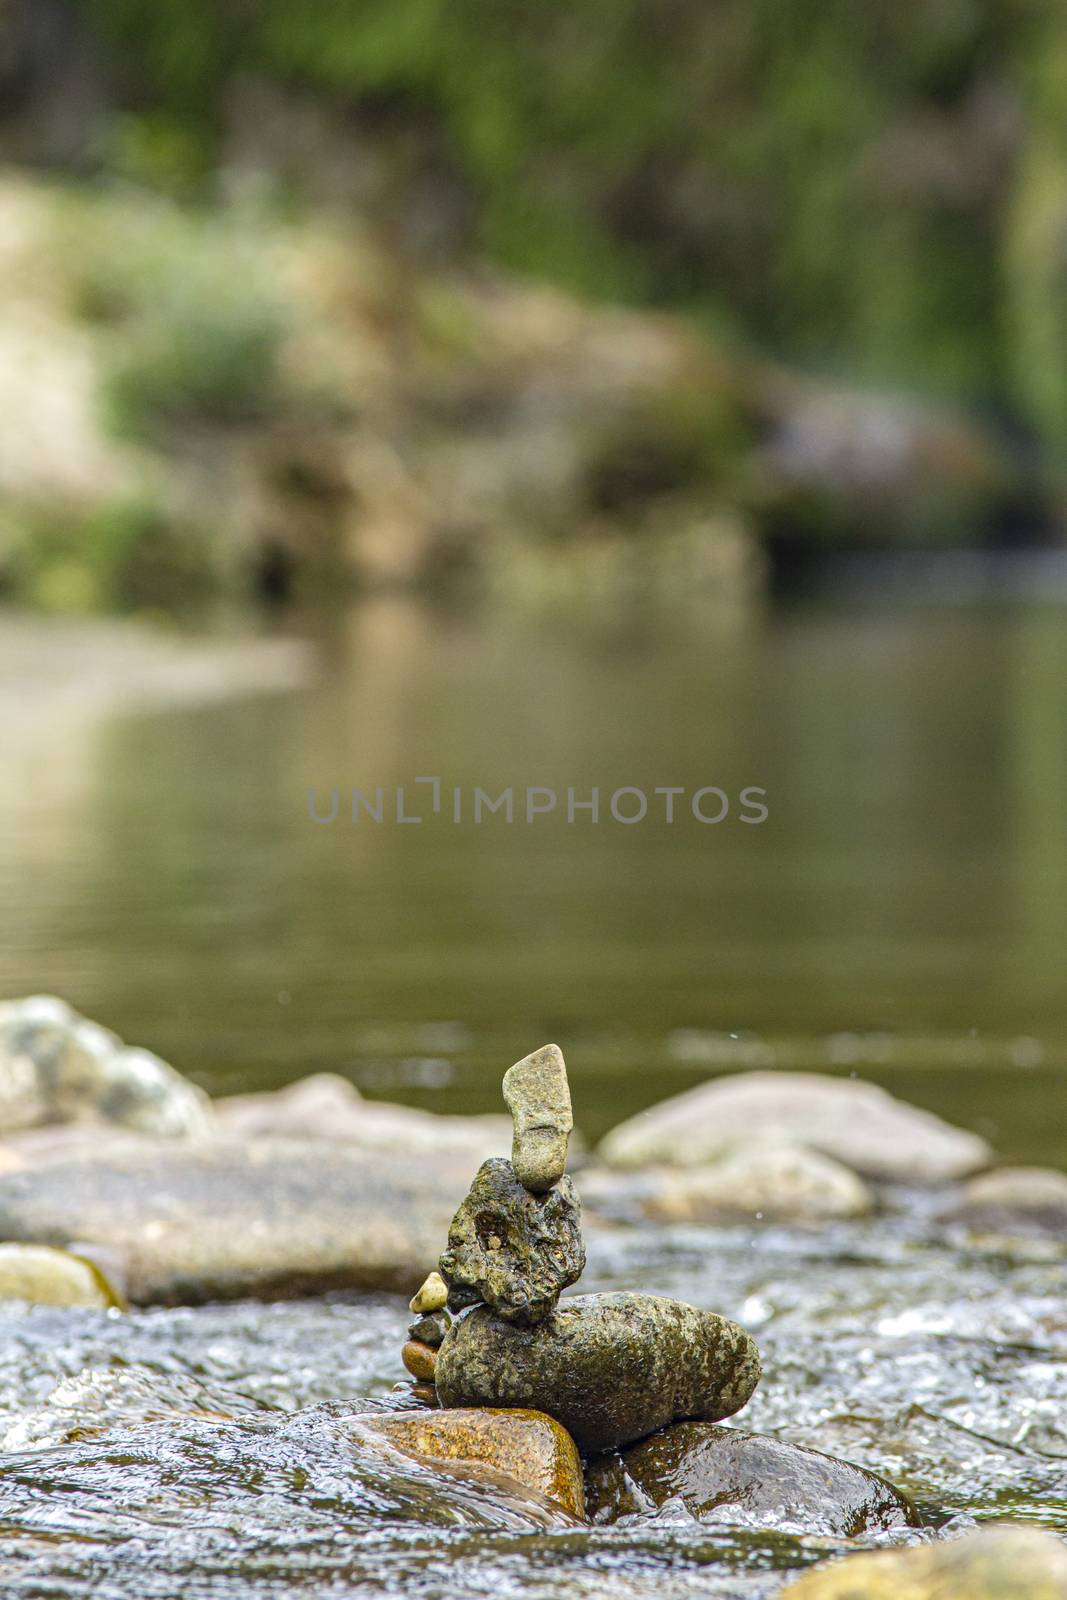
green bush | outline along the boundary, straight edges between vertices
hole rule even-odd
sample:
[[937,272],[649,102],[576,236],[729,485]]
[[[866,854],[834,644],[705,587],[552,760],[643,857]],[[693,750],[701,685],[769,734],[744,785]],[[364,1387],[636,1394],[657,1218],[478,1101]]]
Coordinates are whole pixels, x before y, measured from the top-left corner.
[[268,414],[282,403],[277,357],[288,323],[273,284],[265,246],[254,221],[238,216],[208,216],[144,195],[80,206],[76,223],[80,254],[75,270],[75,308],[86,318],[112,324],[110,369],[105,388],[112,421],[124,433],[140,435],[166,423],[201,420],[226,423]]

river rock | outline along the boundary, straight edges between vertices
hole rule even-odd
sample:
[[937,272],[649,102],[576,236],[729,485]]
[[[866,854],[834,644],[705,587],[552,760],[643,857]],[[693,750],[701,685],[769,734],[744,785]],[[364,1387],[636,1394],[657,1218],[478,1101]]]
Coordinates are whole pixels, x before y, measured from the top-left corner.
[[962,1223],[972,1231],[1007,1235],[1022,1232],[1067,1236],[1067,1174],[1054,1169],[1032,1168],[1003,1168],[977,1177],[967,1184],[957,1204],[942,1216],[943,1221]]
[[563,1055],[556,1044],[549,1044],[515,1063],[505,1074],[502,1085],[504,1098],[513,1119],[512,1165],[520,1182],[532,1193],[544,1193],[557,1183],[565,1171],[569,1136],[574,1125],[568,1080]]
[[401,1353],[403,1363],[408,1372],[419,1382],[433,1382],[437,1357],[436,1349],[418,1340],[408,1339],[403,1346]]
[[746,1331],[730,1320],[674,1300],[641,1294],[615,1293],[564,1298],[546,1321],[532,1328],[502,1321],[483,1306],[452,1326],[439,1352],[436,1371],[437,1392],[445,1407],[480,1405],[518,1406],[547,1412],[566,1427],[584,1453],[595,1452],[630,1443],[675,1420],[694,1418],[717,1421],[736,1412],[748,1401],[760,1378],[759,1353]]
[[442,1115],[416,1108],[364,1099],[357,1088],[339,1074],[321,1073],[308,1076],[278,1091],[226,1097],[214,1103],[220,1129],[243,1138],[257,1137],[315,1139],[349,1144],[383,1155],[411,1158],[420,1157],[465,1176],[490,1156],[506,1154],[513,1129],[507,1116],[496,1114],[464,1116]]
[[757,1133],[762,1137],[805,1145],[869,1178],[900,1183],[941,1183],[967,1176],[992,1162],[992,1150],[978,1135],[950,1126],[932,1113],[904,1104],[874,1084],[810,1073],[754,1072],[716,1078],[648,1109],[614,1129],[600,1144],[600,1154],[608,1164],[627,1167],[656,1163],[684,1166],[708,1165]]
[[650,1220],[668,1223],[716,1223],[755,1218],[768,1221],[808,1223],[847,1219],[869,1214],[875,1205],[871,1191],[858,1175],[840,1163],[800,1145],[774,1142],[740,1146],[711,1166],[664,1171],[662,1182],[645,1199],[642,1209]]
[[818,1567],[784,1589],[779,1600],[1067,1600],[1067,1548],[1055,1535],[1027,1527],[1003,1525],[967,1533],[962,1538],[904,1548],[859,1554]]
[[472,1465],[500,1473],[559,1506],[576,1519],[584,1518],[584,1490],[581,1463],[574,1440],[553,1417],[527,1409],[477,1409],[362,1416],[355,1420],[373,1432],[384,1436],[397,1448],[416,1457],[457,1466]]
[[541,1322],[552,1313],[561,1290],[577,1281],[585,1267],[585,1253],[580,1224],[580,1205],[570,1179],[565,1177],[544,1196],[532,1194],[519,1182],[511,1163],[505,1159],[492,1159],[483,1164],[449,1227],[447,1248],[439,1260],[440,1273],[449,1287],[448,1305],[453,1312],[483,1301],[507,1321],[525,1324]]
[[149,1140],[124,1154],[66,1162],[0,1176],[0,1239],[61,1246],[85,1238],[113,1252],[123,1263],[131,1302],[180,1304],[241,1297],[267,1298],[348,1288],[401,1291],[410,1287],[446,1229],[457,1194],[423,1163],[386,1161],[361,1151],[309,1141],[204,1140],[189,1144]]
[[408,1329],[408,1338],[438,1349],[451,1323],[451,1319],[445,1311],[418,1316]]
[[87,1307],[106,1309],[122,1305],[121,1298],[98,1267],[85,1258],[52,1247],[12,1243],[0,1244],[0,1300],[16,1299],[43,1305]]
[[116,1035],[78,1015],[62,1001],[47,995],[0,1004],[0,1125],[7,1134],[49,1123],[92,1122],[116,1124],[138,1132],[164,1138],[187,1138],[207,1135],[212,1129],[211,1103],[205,1093],[148,1050],[124,1047]]
[[448,1298],[448,1288],[439,1272],[433,1271],[427,1276],[417,1292],[409,1303],[409,1310],[414,1313],[431,1314],[445,1310]]
[[628,1514],[650,1511],[673,1499],[680,1500],[691,1515],[705,1522],[730,1522],[748,1527],[800,1527],[808,1534],[853,1536],[872,1531],[917,1524],[917,1514],[909,1501],[886,1481],[854,1465],[775,1438],[698,1422],[682,1421],[623,1451],[594,1459],[586,1470],[587,1500],[590,1519],[606,1524]]

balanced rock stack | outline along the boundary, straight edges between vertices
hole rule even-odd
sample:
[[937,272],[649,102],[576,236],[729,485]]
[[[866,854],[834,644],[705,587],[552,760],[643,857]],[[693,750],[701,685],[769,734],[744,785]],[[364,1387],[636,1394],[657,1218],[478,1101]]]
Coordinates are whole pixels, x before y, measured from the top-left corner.
[[410,1305],[418,1315],[403,1351],[405,1366],[422,1383],[433,1381],[438,1402],[445,1407],[507,1407],[542,1411],[564,1425],[585,1454],[622,1446],[682,1418],[718,1421],[743,1407],[761,1376],[758,1350],[744,1329],[725,1318],[667,1298],[625,1293],[575,1296],[560,1302],[560,1292],[577,1281],[586,1265],[578,1198],[564,1169],[573,1121],[565,1063],[557,1046],[549,1044],[508,1069],[502,1088],[514,1125],[512,1159],[490,1158],[479,1170],[450,1227],[446,1251]]

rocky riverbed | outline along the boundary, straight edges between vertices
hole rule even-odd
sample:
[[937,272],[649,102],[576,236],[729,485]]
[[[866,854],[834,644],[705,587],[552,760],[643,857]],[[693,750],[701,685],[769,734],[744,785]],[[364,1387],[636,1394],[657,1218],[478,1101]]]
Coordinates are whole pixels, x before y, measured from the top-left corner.
[[[966,1563],[944,1539],[999,1518],[1063,1532],[1067,1338],[1061,1290],[1067,1228],[1049,1178],[1000,1175],[996,1210],[989,1210],[990,1177],[956,1173],[935,1185],[863,1177],[871,1202],[866,1214],[828,1220],[663,1221],[648,1215],[647,1193],[682,1170],[610,1170],[595,1160],[575,1174],[586,1195],[583,1294],[667,1296],[735,1319],[758,1341],[765,1375],[746,1407],[724,1426],[684,1422],[619,1456],[602,1453],[586,1472],[586,1522],[541,1489],[456,1461],[431,1460],[371,1424],[374,1413],[432,1419],[449,1413],[412,1408],[399,1357],[411,1316],[401,1294],[343,1291],[306,1298],[115,1309],[0,1302],[0,1574],[12,1595],[89,1594],[106,1578],[114,1596],[172,1595],[178,1586],[210,1596],[372,1592],[492,1594],[749,1597],[766,1600],[828,1557],[874,1548],[927,1565],[873,1569],[891,1593],[925,1595],[943,1548],[949,1567]],[[70,1143],[101,1132],[91,1123],[83,1131],[40,1129],[8,1139],[0,1197],[10,1219],[22,1183],[68,1189]],[[156,1207],[187,1205],[186,1251],[210,1247],[208,1219],[167,1188],[166,1168],[157,1169]],[[461,1201],[473,1165],[442,1164],[449,1212]],[[1041,1582],[1017,1555],[1035,1596],[1064,1592],[1046,1556]],[[170,1163],[203,1160],[203,1140],[169,1140]],[[959,1592],[1007,1596],[1006,1561],[979,1560],[1000,1587]],[[88,1245],[72,1207],[67,1240],[50,1241]],[[248,1253],[257,1230],[249,1215],[242,1247]],[[918,1123],[899,1142],[920,1149]],[[806,1587],[813,1600],[847,1591]],[[269,1216],[260,1255],[274,1248]],[[701,1429],[696,1453],[684,1429]]]

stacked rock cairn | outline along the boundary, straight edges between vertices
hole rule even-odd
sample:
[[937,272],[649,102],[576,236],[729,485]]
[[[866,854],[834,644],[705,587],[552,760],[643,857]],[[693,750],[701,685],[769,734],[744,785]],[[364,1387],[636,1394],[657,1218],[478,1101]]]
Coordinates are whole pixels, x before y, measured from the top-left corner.
[[544,1412],[562,1422],[585,1454],[619,1447],[680,1419],[721,1420],[747,1403],[760,1377],[759,1353],[745,1329],[721,1316],[667,1298],[626,1292],[560,1298],[561,1292],[578,1281],[585,1266],[579,1199],[565,1169],[573,1118],[568,1080],[562,1051],[550,1043],[512,1066],[503,1078],[503,1094],[514,1124],[512,1159],[490,1158],[481,1167],[450,1225],[446,1251],[410,1303],[415,1316],[402,1355],[419,1399],[444,1406],[520,1407]]

